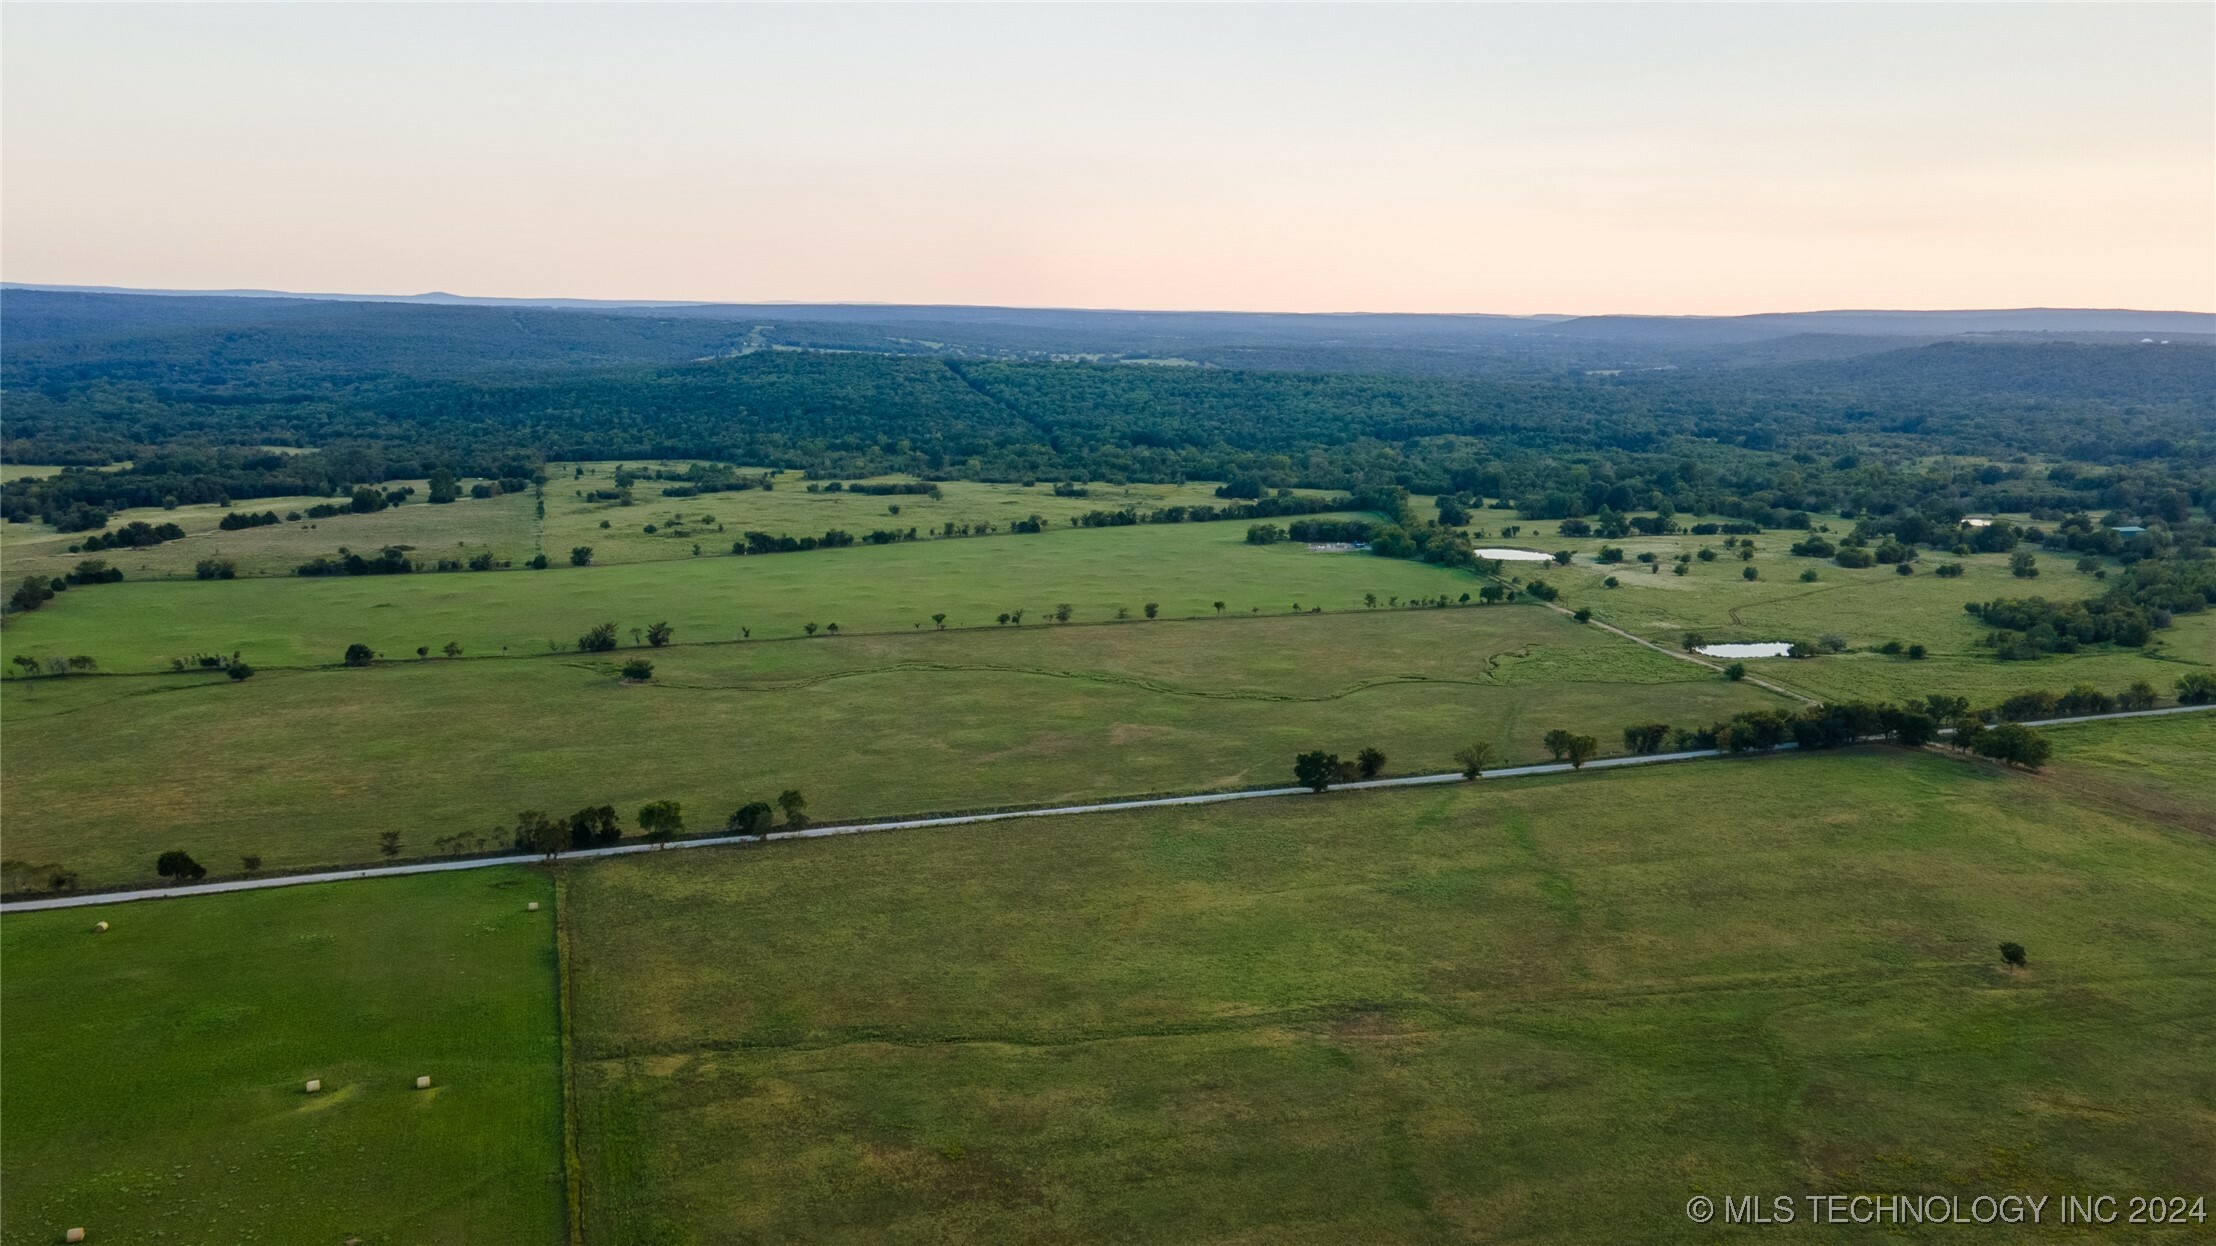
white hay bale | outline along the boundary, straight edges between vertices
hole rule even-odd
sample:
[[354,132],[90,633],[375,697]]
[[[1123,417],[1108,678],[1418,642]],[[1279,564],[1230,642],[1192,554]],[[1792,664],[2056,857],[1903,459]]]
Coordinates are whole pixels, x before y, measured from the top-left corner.
[[73,1227],[66,1231],[64,1240],[68,1243],[80,1243],[86,1241],[86,1230],[81,1227]]
[[432,1080],[429,1076],[420,1076],[416,1078],[415,1085],[418,1090],[431,1088]]
[[109,927],[109,923],[105,921],[101,921],[96,923],[93,929],[95,933],[104,933],[108,931]]
[[309,1079],[304,1084],[304,1092],[310,1094],[319,1093],[322,1088],[322,1082],[318,1079]]
[[532,912],[537,912],[540,908],[540,903],[535,901],[527,903],[527,911]]

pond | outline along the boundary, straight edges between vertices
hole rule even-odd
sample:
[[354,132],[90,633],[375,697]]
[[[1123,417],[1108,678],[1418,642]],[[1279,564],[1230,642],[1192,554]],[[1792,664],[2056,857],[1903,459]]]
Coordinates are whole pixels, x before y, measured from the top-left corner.
[[1791,648],[1791,642],[1763,642],[1703,645],[1694,651],[1704,656],[1736,659],[1778,657],[1787,656]]
[[1551,554],[1530,550],[1507,548],[1477,548],[1472,551],[1476,556],[1491,560],[1517,562],[1550,562],[1554,559]]

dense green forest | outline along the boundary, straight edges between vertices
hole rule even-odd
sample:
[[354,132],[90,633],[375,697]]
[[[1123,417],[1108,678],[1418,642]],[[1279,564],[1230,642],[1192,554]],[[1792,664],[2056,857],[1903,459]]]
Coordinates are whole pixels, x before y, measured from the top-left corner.
[[2182,503],[2198,517],[2216,497],[2216,349],[2202,345],[1963,339],[1776,366],[1534,377],[1251,370],[754,348],[746,324],[714,317],[243,299],[172,299],[10,292],[1,372],[7,461],[131,467],[8,484],[0,512],[80,527],[123,507],[350,491],[357,485],[450,472],[514,480],[553,460],[698,458],[848,477],[899,471],[937,479],[1229,480],[1257,487],[1411,491],[1513,499],[1524,514],[1545,519],[1657,507],[1783,523],[1796,513],[2114,512],[2140,519]]

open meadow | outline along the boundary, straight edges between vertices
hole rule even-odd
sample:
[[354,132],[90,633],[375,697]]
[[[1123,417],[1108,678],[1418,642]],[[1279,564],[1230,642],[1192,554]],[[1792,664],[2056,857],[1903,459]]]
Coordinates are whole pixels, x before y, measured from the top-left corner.
[[553,887],[542,872],[508,869],[195,898],[88,912],[15,913],[0,919],[0,1034],[7,1056],[0,1136],[6,1179],[0,1186],[0,1242],[44,1246],[83,1226],[91,1242],[244,1243],[548,1243],[560,1240],[563,1206]]
[[172,657],[237,652],[256,667],[332,665],[357,641],[395,660],[458,642],[465,656],[544,654],[606,620],[627,629],[669,620],[679,642],[799,637],[808,623],[849,633],[932,630],[934,614],[945,614],[947,627],[1000,630],[999,614],[1024,611],[1023,628],[1051,626],[1050,612],[1069,602],[1076,622],[1112,621],[1119,609],[1138,619],[1150,601],[1168,618],[1239,614],[1361,610],[1366,593],[1386,601],[1475,594],[1483,582],[1468,572],[1356,553],[1318,554],[1296,545],[1248,546],[1242,522],[1074,530],[751,556],[720,555],[641,563],[500,572],[122,583],[70,590],[35,613],[10,616],[0,647],[7,657],[89,654],[107,671],[169,670]]
[[[1421,790],[1359,793],[640,857],[574,870],[570,886],[587,1240],[594,1243],[736,1241],[1710,1241],[1681,1211],[1693,1193],[2206,1190],[2216,1183],[2216,1052],[2204,1021],[2216,1004],[2216,867],[2199,826],[2088,796],[2087,782],[2216,808],[2216,719],[2191,718],[2057,730],[2059,759],[2038,777],[1886,748]],[[2025,1242],[2020,1226],[1949,1229],[1948,1241]],[[2138,1230],[2135,1241],[2191,1241],[2190,1226]],[[2001,965],[2000,941],[2029,948],[2026,968]]]
[[1392,774],[1452,770],[1454,751],[1475,740],[1493,743],[1501,765],[1543,759],[1540,738],[1556,727],[1592,733],[1613,752],[1633,720],[1704,724],[1783,700],[1530,604],[847,636],[652,649],[653,681],[627,685],[616,667],[633,653],[412,661],[361,669],[266,670],[241,683],[208,674],[5,681],[0,704],[12,729],[0,793],[9,808],[41,811],[10,824],[10,855],[78,870],[88,886],[144,878],[159,851],[182,847],[222,874],[251,852],[276,869],[374,859],[379,832],[399,831],[407,856],[438,855],[457,832],[500,847],[519,810],[568,811],[608,803],[629,814],[650,800],[679,799],[690,831],[716,831],[738,806],[798,788],[818,821],[1288,783],[1297,752],[1382,748]]

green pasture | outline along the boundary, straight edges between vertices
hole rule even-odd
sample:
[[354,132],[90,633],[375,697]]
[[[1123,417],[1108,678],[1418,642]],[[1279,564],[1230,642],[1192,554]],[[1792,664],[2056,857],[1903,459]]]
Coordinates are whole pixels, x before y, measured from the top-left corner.
[[[564,1208],[552,904],[527,914],[526,902],[552,900],[548,878],[532,870],[504,869],[0,917],[0,1035],[5,1045],[5,1115],[0,1117],[0,1242],[44,1246],[83,1226],[90,1242],[241,1243],[552,1243],[560,1240]],[[307,1078],[321,1078],[321,1094],[303,1093]]]
[[[1386,793],[1356,793],[629,858],[573,874],[578,1080],[588,1242],[1714,1241],[1681,1210],[1695,1193],[2206,1191],[2216,1186],[2216,970],[2216,864],[2204,833],[2076,786],[2086,780],[2216,806],[2216,721],[2203,718],[2058,730],[2059,760],[2040,777],[1888,748]],[[2020,1227],[1949,1228],[1947,1241],[2022,1242]],[[2200,1230],[2137,1227],[2133,1241],[2195,1240]],[[2026,945],[2027,967],[2001,966],[2001,941]],[[1781,1240],[1856,1240],[1778,1229]]]
[[[675,482],[639,479],[632,488],[633,505],[586,499],[583,494],[612,489],[616,462],[549,464],[543,544],[550,557],[564,558],[574,546],[592,546],[597,562],[617,563],[691,557],[696,544],[704,555],[723,554],[750,529],[799,538],[839,528],[859,538],[874,530],[901,531],[917,527],[920,542],[949,524],[988,525],[1005,535],[1012,523],[1037,515],[1059,526],[1085,512],[1226,504],[1215,496],[1215,481],[1178,484],[1085,484],[1087,498],[1056,497],[1052,480],[1025,487],[1014,483],[941,482],[941,496],[808,492],[809,481],[798,471],[776,471],[773,488],[670,498],[660,494]],[[633,470],[684,470],[687,462],[628,463]],[[906,483],[913,477],[883,476],[839,483]]]
[[64,575],[85,558],[99,558],[124,571],[127,581],[192,578],[199,561],[212,558],[232,560],[238,575],[291,577],[296,567],[318,556],[334,557],[342,547],[368,555],[390,545],[409,546],[416,561],[433,565],[442,558],[464,561],[483,551],[520,565],[537,553],[533,498],[527,493],[477,500],[465,496],[453,503],[433,506],[423,501],[428,481],[386,481],[388,490],[411,484],[419,491],[411,501],[370,514],[350,514],[228,531],[219,528],[223,516],[236,513],[304,514],[310,507],[346,499],[299,496],[242,500],[227,508],[212,503],[130,509],[114,513],[106,530],[118,529],[136,519],[152,525],[175,522],[188,536],[149,547],[71,553],[92,533],[61,533],[45,524],[0,524],[0,576],[10,586],[28,574]]
[[123,583],[71,590],[34,613],[10,616],[0,647],[7,657],[90,655],[109,671],[167,670],[174,657],[237,652],[257,667],[331,664],[358,641],[395,660],[458,642],[468,656],[544,654],[606,620],[628,629],[667,619],[681,642],[801,636],[805,623],[836,624],[846,633],[930,630],[934,614],[945,613],[948,627],[995,629],[998,614],[1023,609],[1025,628],[1052,626],[1048,613],[1066,601],[1081,624],[1112,620],[1120,608],[1136,619],[1150,600],[1169,618],[1213,616],[1220,600],[1228,613],[1288,614],[1294,605],[1338,611],[1363,609],[1362,599],[1474,595],[1482,582],[1471,573],[1357,553],[1319,554],[1297,545],[1249,546],[1241,522],[1078,530],[742,557],[724,554],[672,562],[579,567],[562,564],[544,571]]
[[[10,812],[9,855],[80,870],[89,885],[145,878],[160,851],[182,847],[225,874],[250,852],[275,869],[376,859],[379,832],[400,831],[407,856],[432,855],[457,831],[498,845],[523,808],[563,813],[608,802],[630,815],[648,800],[679,799],[691,830],[716,830],[739,805],[799,788],[819,821],[1289,783],[1295,753],[1382,748],[1391,773],[1444,772],[1466,742],[1492,741],[1503,764],[1542,759],[1541,736],[1559,726],[1593,734],[1612,752],[1631,721],[1709,722],[1780,699],[1534,606],[1496,606],[844,636],[655,649],[652,683],[625,685],[616,664],[636,651],[494,660],[409,660],[366,669],[266,670],[242,683],[208,675],[9,680],[0,685],[9,749],[0,794]],[[1256,551],[1255,559],[1303,566],[1302,557]]]

